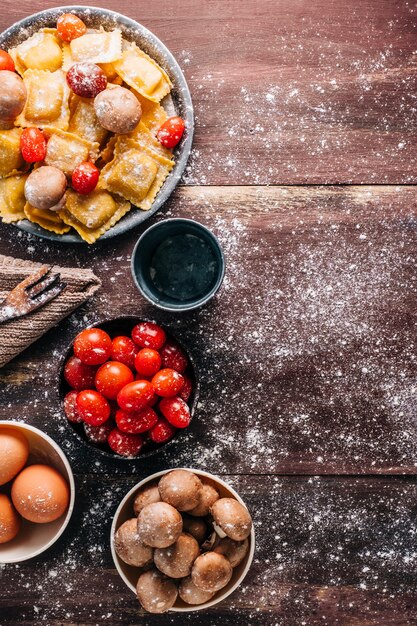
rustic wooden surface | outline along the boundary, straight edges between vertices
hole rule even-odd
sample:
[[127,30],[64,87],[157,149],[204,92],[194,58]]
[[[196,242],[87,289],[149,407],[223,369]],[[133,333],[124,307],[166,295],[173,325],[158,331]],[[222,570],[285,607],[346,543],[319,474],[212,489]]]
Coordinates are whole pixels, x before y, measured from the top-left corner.
[[[415,583],[417,572],[416,318],[417,170],[416,114],[417,8],[405,0],[252,1],[189,0],[138,4],[123,0],[117,6],[108,1],[101,3],[138,20],[157,34],[177,56],[189,82],[196,110],[197,134],[190,164],[181,186],[153,221],[172,215],[196,218],[213,229],[223,244],[227,262],[226,280],[218,297],[206,309],[179,317],[158,312],[140,298],[129,275],[130,252],[143,228],[91,248],[62,246],[31,237],[10,226],[0,225],[0,252],[24,258],[93,268],[104,282],[99,295],[1,371],[0,419],[22,419],[47,431],[67,451],[77,478],[77,508],[67,532],[51,551],[26,564],[0,567],[0,624],[19,624],[184,624],[324,625],[408,626],[417,623]],[[112,516],[123,494],[141,478],[159,469],[181,465],[199,467],[225,476],[238,489],[254,515],[257,534],[256,559],[243,586],[219,606],[202,614],[145,616],[112,567],[108,539]],[[196,357],[202,384],[200,404],[191,429],[153,460],[116,463],[88,453],[73,437],[61,413],[56,392],[59,355],[77,331],[87,323],[123,313],[158,318],[187,343]],[[0,28],[54,2],[4,1]]]

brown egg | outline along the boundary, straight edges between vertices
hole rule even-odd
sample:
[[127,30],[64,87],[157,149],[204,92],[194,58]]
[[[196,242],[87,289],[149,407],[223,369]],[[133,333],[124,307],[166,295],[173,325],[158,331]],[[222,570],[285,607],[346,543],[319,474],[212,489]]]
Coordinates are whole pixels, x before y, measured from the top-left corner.
[[66,511],[69,501],[69,488],[67,483],[60,473],[50,466],[38,464],[27,467],[18,475],[13,484],[11,492],[13,503],[17,510],[25,519],[37,523],[47,523],[56,520]]
[[38,209],[50,209],[59,203],[66,190],[67,184],[67,180],[63,172],[57,168],[52,166],[42,166],[37,169],[33,170],[26,181],[24,189],[26,199],[32,206]]
[[179,511],[189,511],[193,509],[198,505],[202,488],[202,484],[199,478],[193,473],[187,470],[173,470],[164,475],[160,480],[158,485],[160,494],[163,501],[168,503]]
[[28,458],[29,452],[29,445],[27,439],[21,432],[16,429],[8,427],[2,427],[0,430],[0,486],[13,479],[24,466]]
[[153,549],[140,541],[137,531],[137,518],[133,518],[126,521],[120,526],[115,534],[114,541],[114,546],[117,554],[125,563],[137,567],[143,567],[152,562],[153,556]]
[[94,106],[97,117],[102,127],[112,132],[119,134],[126,134],[134,130],[138,124],[140,120],[142,112],[140,103],[134,94],[124,87],[117,86],[117,87],[107,89],[98,94],[95,98],[94,102]]
[[20,529],[21,519],[13,506],[9,497],[4,494],[0,494],[0,544],[2,544],[12,540],[18,533]]
[[23,81],[16,73],[9,71],[3,69],[0,73],[0,120],[5,121],[14,120],[22,111],[25,105],[27,97],[27,91]]

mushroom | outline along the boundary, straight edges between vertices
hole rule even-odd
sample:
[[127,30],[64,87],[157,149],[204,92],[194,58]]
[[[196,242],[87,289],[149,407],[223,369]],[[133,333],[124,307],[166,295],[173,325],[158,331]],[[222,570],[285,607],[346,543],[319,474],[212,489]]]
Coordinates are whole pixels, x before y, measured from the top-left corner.
[[230,563],[233,568],[237,567],[243,560],[247,553],[249,548],[249,542],[247,538],[243,541],[235,541],[229,538],[230,537],[225,537],[213,548],[213,552],[220,554],[226,557]]
[[198,588],[193,582],[190,576],[181,581],[178,592],[182,600],[188,604],[193,605],[197,605],[202,604],[210,600],[213,596],[215,592],[208,592]]
[[233,570],[229,561],[222,555],[211,551],[198,556],[194,563],[191,572],[191,577],[194,584],[200,589],[207,592],[215,592],[225,587],[232,577]]
[[153,554],[153,549],[140,541],[137,531],[137,519],[133,518],[124,522],[117,530],[114,537],[114,546],[117,554],[121,560],[130,565],[137,567],[143,567],[152,562]]
[[174,604],[176,600],[178,592],[175,583],[157,570],[152,570],[141,574],[137,582],[136,589],[138,599],[144,609],[151,613],[163,613],[169,610]]
[[193,509],[198,505],[202,486],[200,479],[194,474],[187,470],[173,470],[163,476],[159,482],[159,490],[162,500],[168,503],[174,507],[179,511],[188,511]]
[[95,98],[94,103],[95,112],[101,126],[106,129],[117,134],[125,134],[129,133],[135,129],[139,122],[142,114],[141,105],[135,95],[129,90],[121,86],[118,86],[101,91]]
[[252,525],[252,519],[246,507],[236,500],[232,498],[221,498],[212,505],[210,511],[214,519],[214,528],[220,537],[227,536],[236,541],[242,541],[248,537],[251,531]]
[[198,519],[189,517],[187,515],[183,515],[183,530],[191,535],[196,539],[199,544],[202,544],[205,540],[207,535],[208,529],[206,522],[202,519]]
[[33,170],[26,180],[24,188],[25,196],[30,205],[38,209],[50,209],[59,203],[66,190],[67,184],[67,180],[63,172],[58,168],[51,166],[42,166],[37,169]]
[[170,505],[164,502],[155,502],[147,505],[141,510],[137,519],[137,529],[140,541],[151,547],[162,548],[170,546],[178,539],[182,531],[182,518],[178,511]]
[[157,502],[161,501],[161,500],[157,484],[155,483],[151,483],[153,484],[147,485],[138,492],[135,497],[133,507],[135,515],[138,516],[140,512],[146,505]]
[[174,544],[166,548],[156,548],[154,554],[154,563],[159,570],[171,578],[183,578],[190,574],[192,566],[200,551],[199,546],[195,538],[188,534],[182,533]]
[[200,491],[200,496],[198,505],[193,509],[189,511],[189,514],[193,516],[203,517],[208,515],[211,507],[220,497],[219,493],[216,488],[212,485],[206,482],[202,481],[202,487]]
[[0,73],[0,120],[3,122],[9,123],[15,119],[22,111],[25,105],[27,97],[27,91],[24,82],[16,73],[6,70],[2,70]]

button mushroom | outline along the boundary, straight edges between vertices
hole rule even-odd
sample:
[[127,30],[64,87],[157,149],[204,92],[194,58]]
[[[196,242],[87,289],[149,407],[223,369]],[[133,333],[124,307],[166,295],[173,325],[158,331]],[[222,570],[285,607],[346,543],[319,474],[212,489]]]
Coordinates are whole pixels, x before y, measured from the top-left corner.
[[227,536],[236,541],[242,541],[248,537],[251,531],[252,525],[252,519],[247,509],[235,499],[231,498],[221,498],[213,504],[210,511],[214,519],[214,527],[216,531],[222,537]]
[[163,476],[159,482],[159,490],[162,500],[168,503],[174,507],[179,511],[188,511],[193,509],[198,505],[202,486],[200,479],[194,474],[187,470],[173,470]]
[[138,516],[140,512],[146,505],[157,502],[161,501],[157,483],[152,483],[154,484],[147,485],[138,492],[135,497],[133,507],[135,515]]
[[200,555],[195,561],[191,573],[191,577],[194,584],[200,589],[207,592],[215,592],[226,586],[232,577],[233,570],[229,561],[222,555],[211,551]]
[[169,610],[174,605],[178,593],[176,584],[171,580],[157,570],[152,570],[142,574],[138,579],[136,589],[138,599],[144,609],[151,613],[163,613]]
[[190,576],[181,581],[178,592],[182,600],[188,604],[193,605],[197,605],[202,604],[210,600],[213,596],[215,592],[208,592],[198,588],[193,582]]
[[11,122],[21,113],[25,105],[27,97],[27,91],[24,82],[16,73],[6,70],[2,70],[0,73],[0,120],[3,122]]
[[192,566],[200,551],[199,546],[195,538],[188,534],[182,533],[174,544],[166,548],[159,548],[155,549],[154,558],[154,563],[159,570],[171,578],[183,578],[190,574]]
[[153,549],[140,541],[137,531],[137,518],[132,518],[123,523],[118,529],[114,538],[114,546],[117,553],[121,560],[130,565],[138,567],[143,567],[151,562],[153,557]]
[[187,515],[183,515],[183,530],[191,535],[196,539],[199,544],[203,543],[207,537],[208,529],[206,522],[202,519],[198,519],[189,517]]
[[208,515],[210,511],[211,506],[220,498],[219,493],[215,487],[210,484],[206,482],[202,481],[202,487],[200,491],[200,495],[199,502],[195,508],[189,511],[189,514],[193,516],[203,517]]
[[49,209],[57,205],[66,191],[67,181],[63,172],[57,168],[52,166],[43,166],[33,170],[31,174],[27,178],[24,189],[25,196],[30,205],[38,209]]
[[159,548],[164,548],[173,544],[178,538],[182,531],[182,517],[176,509],[167,503],[163,502],[155,502],[147,505],[141,510],[137,519],[137,529],[140,540],[148,546]]
[[233,568],[237,567],[243,560],[247,553],[249,548],[249,542],[247,538],[243,541],[235,541],[229,538],[230,537],[226,537],[220,540],[220,542],[212,549],[216,553],[221,554],[227,558]]
[[126,88],[119,86],[102,91],[95,97],[94,104],[95,112],[102,127],[112,132],[119,134],[127,134],[134,130],[138,124],[140,120],[142,112],[140,103],[134,94]]

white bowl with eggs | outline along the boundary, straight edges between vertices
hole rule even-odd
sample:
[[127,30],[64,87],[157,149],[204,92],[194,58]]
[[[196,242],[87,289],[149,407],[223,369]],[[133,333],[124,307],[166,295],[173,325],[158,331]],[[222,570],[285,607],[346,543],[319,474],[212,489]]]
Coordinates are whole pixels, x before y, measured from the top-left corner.
[[[32,426],[18,422],[0,420],[0,432],[5,429],[16,431],[25,437],[29,445],[29,455],[24,464],[25,468],[38,464],[47,465],[55,469],[65,480],[69,488],[69,501],[66,510],[59,518],[47,523],[34,523],[22,518],[20,529],[16,537],[5,543],[0,543],[0,563],[16,563],[30,559],[42,553],[54,544],[65,530],[73,512],[75,496],[75,487],[73,475],[69,462],[61,449],[50,437],[40,430]],[[0,494],[10,493],[8,486],[13,481],[0,486]],[[19,459],[11,459],[12,462],[18,463]],[[2,461],[3,469],[5,468],[3,459]]]
[[[130,590],[136,595],[136,585],[138,577],[138,568],[126,564],[118,555],[115,548],[115,533],[122,524],[133,517],[133,503],[139,491],[175,469],[186,470],[193,473],[199,478],[212,484],[218,491],[221,498],[233,498],[246,508],[244,501],[233,488],[220,478],[210,473],[201,470],[190,468],[174,468],[155,473],[136,484],[125,496],[116,510],[111,529],[110,540],[112,556],[118,573]],[[242,562],[234,568],[232,576],[228,584],[219,591],[209,600],[197,605],[186,604],[178,595],[176,602],[168,611],[177,612],[187,612],[207,609],[223,601],[237,589],[247,575],[253,560],[255,547],[255,531],[252,523],[251,531],[248,538],[249,548]]]

